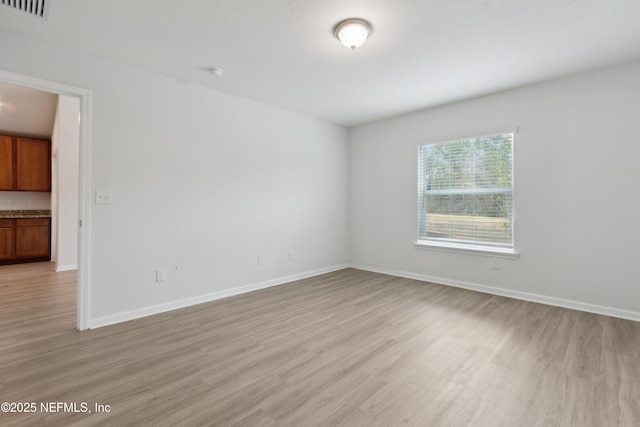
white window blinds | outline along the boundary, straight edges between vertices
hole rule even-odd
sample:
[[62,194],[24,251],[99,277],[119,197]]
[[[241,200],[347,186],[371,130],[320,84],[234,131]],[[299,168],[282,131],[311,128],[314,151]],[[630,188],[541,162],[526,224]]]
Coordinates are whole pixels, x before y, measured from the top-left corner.
[[433,242],[486,247],[514,249],[513,226],[513,133],[502,133],[493,135],[470,138],[418,147],[418,242]]

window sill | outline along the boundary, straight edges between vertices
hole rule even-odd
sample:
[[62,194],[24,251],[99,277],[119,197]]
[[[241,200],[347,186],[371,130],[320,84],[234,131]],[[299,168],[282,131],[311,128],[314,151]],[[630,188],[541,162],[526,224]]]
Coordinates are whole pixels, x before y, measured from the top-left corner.
[[415,242],[414,246],[419,249],[435,250],[447,252],[468,254],[498,258],[517,259],[519,258],[519,254],[515,249],[495,248],[490,248],[483,246],[478,246],[461,244],[427,241],[420,240]]

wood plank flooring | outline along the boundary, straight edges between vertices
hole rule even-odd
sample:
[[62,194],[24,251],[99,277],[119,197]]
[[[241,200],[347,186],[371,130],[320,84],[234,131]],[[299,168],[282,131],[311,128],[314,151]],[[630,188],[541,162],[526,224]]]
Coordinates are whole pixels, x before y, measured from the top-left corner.
[[[90,426],[94,425],[141,426],[578,426],[640,426],[640,323],[564,309],[351,269],[86,332],[75,331],[75,272],[53,273],[46,264],[0,267],[0,402],[37,403],[37,413],[0,413],[1,426]],[[110,412],[94,413],[42,412],[42,402],[75,402],[81,412],[84,401],[92,411],[95,404],[110,405]]]

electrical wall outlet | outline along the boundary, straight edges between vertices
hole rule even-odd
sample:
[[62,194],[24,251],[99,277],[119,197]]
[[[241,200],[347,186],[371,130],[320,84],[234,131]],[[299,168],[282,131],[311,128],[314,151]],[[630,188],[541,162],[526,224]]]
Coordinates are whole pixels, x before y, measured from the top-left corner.
[[493,258],[492,261],[492,268],[495,269],[500,269],[500,259],[496,258]]
[[163,267],[162,269],[157,269],[156,272],[156,282],[162,282],[166,280],[166,271]]
[[96,203],[99,204],[109,204],[113,203],[113,192],[110,190],[96,190]]
[[264,255],[258,255],[258,265],[260,266],[264,265]]
[[295,257],[295,254],[293,250],[290,250],[288,253],[288,257],[289,261],[294,261]]

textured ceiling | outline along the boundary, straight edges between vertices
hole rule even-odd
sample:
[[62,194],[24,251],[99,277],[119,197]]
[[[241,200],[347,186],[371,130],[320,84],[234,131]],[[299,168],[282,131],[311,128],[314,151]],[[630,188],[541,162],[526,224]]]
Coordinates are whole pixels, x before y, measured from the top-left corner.
[[[0,28],[164,74],[180,80],[223,91],[349,126],[377,120],[385,117],[628,61],[640,58],[640,0],[341,0],[54,0],[47,21],[22,12],[0,7]],[[354,51],[348,50],[333,37],[332,28],[339,20],[358,16],[372,22],[373,33],[365,45]],[[214,77],[205,71],[210,65],[224,69],[222,77]]]
[[57,105],[58,96],[50,93],[24,87],[0,83],[0,133],[15,135],[41,137],[51,138],[53,127]]

